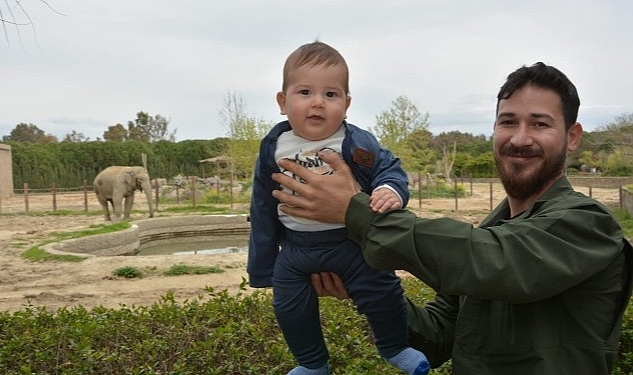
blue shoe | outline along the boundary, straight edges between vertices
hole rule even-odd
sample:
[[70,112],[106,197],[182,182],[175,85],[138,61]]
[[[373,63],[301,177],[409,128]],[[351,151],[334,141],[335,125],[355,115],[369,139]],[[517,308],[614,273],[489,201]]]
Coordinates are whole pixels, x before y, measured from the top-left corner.
[[413,373],[413,375],[426,375],[429,373],[430,369],[430,365],[428,361],[422,361],[417,367]]

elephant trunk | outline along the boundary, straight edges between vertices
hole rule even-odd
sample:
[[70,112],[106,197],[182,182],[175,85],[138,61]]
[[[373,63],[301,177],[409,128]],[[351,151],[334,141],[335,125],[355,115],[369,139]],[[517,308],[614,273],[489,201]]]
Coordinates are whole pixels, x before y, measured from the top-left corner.
[[146,182],[144,180],[143,185],[143,190],[146,196],[147,201],[149,210],[149,217],[153,219],[154,211],[153,213],[152,196],[152,189],[150,183],[148,178]]

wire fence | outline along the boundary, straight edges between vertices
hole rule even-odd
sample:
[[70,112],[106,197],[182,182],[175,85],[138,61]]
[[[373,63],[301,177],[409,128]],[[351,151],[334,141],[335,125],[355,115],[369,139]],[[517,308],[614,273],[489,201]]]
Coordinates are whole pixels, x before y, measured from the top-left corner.
[[[27,184],[20,190],[15,190],[11,196],[0,197],[0,214],[13,214],[35,212],[50,212],[67,211],[80,213],[93,211],[102,212],[102,208],[96,197],[92,186],[84,182],[84,185],[72,188],[59,189],[53,186],[49,189],[29,189]],[[506,197],[501,183],[496,179],[455,179],[452,183],[454,196],[439,198],[434,195],[431,187],[427,186],[423,191],[419,185],[411,188],[412,198],[409,204],[409,208],[426,208],[440,210],[462,211],[475,210],[491,210]],[[590,183],[580,180],[572,181],[576,190],[596,199],[611,208],[624,208],[623,187],[617,180],[606,183],[594,180]],[[158,211],[163,207],[181,204],[186,201],[195,206],[198,201],[204,193],[196,187],[196,182],[192,179],[190,184],[186,187],[173,186],[171,198],[167,199],[159,192],[160,188],[156,185],[151,195],[153,207]],[[137,191],[134,198],[134,210],[147,210],[147,195]],[[229,200],[230,209],[239,200],[232,194],[233,190],[229,188],[224,188]],[[217,191],[219,196],[220,190],[218,186]],[[245,198],[238,199],[243,202]]]

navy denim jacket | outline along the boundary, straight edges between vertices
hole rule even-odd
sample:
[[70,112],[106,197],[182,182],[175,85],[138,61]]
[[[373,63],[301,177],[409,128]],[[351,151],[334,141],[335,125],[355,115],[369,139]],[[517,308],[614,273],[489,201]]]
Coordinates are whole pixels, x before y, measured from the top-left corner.
[[[280,172],[274,156],[278,138],[283,132],[290,131],[291,127],[288,121],[283,121],[274,126],[260,144],[260,151],[255,168],[250,209],[250,220],[251,224],[247,270],[251,287],[272,287],[272,274],[284,229],[278,218],[277,206],[280,202],[272,196],[272,191],[280,189],[280,185],[271,179],[272,173]],[[381,146],[373,134],[354,125],[344,122],[345,136],[342,145],[342,157],[351,169],[363,192],[370,194],[376,187],[387,184],[396,190],[403,200],[403,208],[408,203],[409,195],[407,173],[402,169],[400,161],[391,151]]]

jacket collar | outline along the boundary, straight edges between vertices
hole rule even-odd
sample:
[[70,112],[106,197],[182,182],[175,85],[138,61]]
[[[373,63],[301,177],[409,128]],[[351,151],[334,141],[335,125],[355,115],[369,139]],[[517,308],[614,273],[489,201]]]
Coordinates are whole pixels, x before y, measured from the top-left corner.
[[[539,207],[544,203],[562,195],[566,195],[573,191],[572,185],[567,178],[563,175],[550,186],[535,202],[531,207],[515,217],[516,218],[528,215],[528,216],[532,213],[534,209]],[[483,220],[480,226],[485,227],[494,225],[498,225],[501,220],[510,220],[510,209],[507,196],[493,211],[487,218]]]

